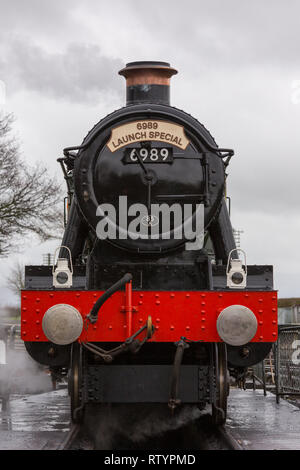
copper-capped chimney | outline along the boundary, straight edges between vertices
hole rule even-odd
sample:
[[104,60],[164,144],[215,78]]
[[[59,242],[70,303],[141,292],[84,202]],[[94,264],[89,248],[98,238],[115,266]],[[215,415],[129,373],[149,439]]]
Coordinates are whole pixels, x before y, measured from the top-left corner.
[[126,104],[154,103],[170,105],[170,79],[172,75],[177,74],[177,70],[171,67],[169,63],[165,62],[147,61],[140,61],[127,63],[126,67],[119,71],[119,74],[125,77],[126,81]]

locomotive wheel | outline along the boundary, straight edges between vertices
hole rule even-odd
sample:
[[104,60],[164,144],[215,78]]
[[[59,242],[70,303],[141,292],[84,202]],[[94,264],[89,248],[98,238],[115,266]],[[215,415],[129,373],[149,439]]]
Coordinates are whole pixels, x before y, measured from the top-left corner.
[[217,397],[216,402],[212,404],[212,419],[214,425],[221,425],[225,424],[227,415],[227,398],[229,394],[229,381],[227,367],[227,349],[225,343],[216,343],[214,346],[214,359],[215,371],[216,385]]
[[71,418],[73,423],[79,423],[82,421],[83,411],[81,395],[82,377],[82,346],[78,343],[73,343],[72,347],[71,356],[71,366],[69,374],[69,392],[71,404]]

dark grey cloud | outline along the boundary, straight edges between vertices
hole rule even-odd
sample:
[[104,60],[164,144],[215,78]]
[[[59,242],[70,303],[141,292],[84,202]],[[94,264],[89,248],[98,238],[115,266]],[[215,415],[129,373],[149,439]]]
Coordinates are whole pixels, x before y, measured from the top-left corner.
[[59,99],[67,99],[74,102],[86,101],[91,102],[102,92],[114,92],[119,93],[121,89],[121,84],[116,72],[124,65],[122,61],[105,56],[97,45],[89,44],[70,44],[64,52],[51,53],[41,47],[20,38],[14,38],[7,45],[5,52],[0,59],[1,79],[7,83],[7,92],[26,90],[39,92],[46,96],[50,96]]
[[300,4],[298,0],[267,0],[263,1],[259,0],[246,1],[236,0],[212,0],[204,2],[197,0],[190,0],[186,2],[175,2],[171,0],[165,0],[159,3],[155,2],[150,7],[148,0],[140,0],[137,7],[136,0],[127,0],[129,15],[133,14],[138,18],[145,31],[153,31],[156,40],[161,40],[161,51],[175,50],[186,55],[189,60],[193,54],[195,60],[194,65],[196,69],[209,63],[217,64],[222,67],[248,67],[252,64],[269,64],[282,66],[286,64],[300,67],[299,42],[299,28]]

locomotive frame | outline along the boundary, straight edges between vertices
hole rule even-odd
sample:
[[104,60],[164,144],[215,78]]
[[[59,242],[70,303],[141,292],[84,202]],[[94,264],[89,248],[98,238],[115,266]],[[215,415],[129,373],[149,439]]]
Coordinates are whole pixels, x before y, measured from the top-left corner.
[[[29,353],[35,360],[56,369],[69,367],[69,391],[71,398],[71,414],[74,421],[81,421],[85,406],[91,403],[167,403],[172,410],[182,403],[194,403],[201,407],[211,404],[213,420],[218,424],[225,423],[229,385],[228,370],[237,377],[249,366],[259,362],[267,355],[277,338],[277,293],[273,289],[273,266],[247,266],[241,261],[235,280],[229,284],[227,268],[232,251],[236,249],[225,197],[226,169],[233,154],[232,150],[219,148],[207,130],[196,120],[184,112],[169,105],[169,79],[176,71],[166,63],[154,62],[129,63],[120,73],[127,79],[127,106],[107,116],[92,129],[81,146],[66,148],[60,161],[67,183],[70,209],[59,258],[65,278],[72,279],[70,288],[53,282],[55,269],[45,266],[26,266],[25,288],[22,292],[22,337]],[[100,202],[116,202],[118,194],[126,194],[132,203],[146,201],[148,209],[153,200],[171,204],[175,201],[203,204],[206,236],[206,246],[194,250],[186,250],[186,238],[149,240],[117,239],[98,240],[95,234],[98,221],[97,208]],[[165,162],[143,161],[139,152],[135,152],[135,165],[124,157],[133,146],[157,155],[152,150],[166,145],[172,149],[172,158]],[[70,250],[73,263],[72,273],[68,274],[65,246]],[[213,255],[207,249],[209,240],[213,245]],[[240,275],[247,286],[240,285]]]

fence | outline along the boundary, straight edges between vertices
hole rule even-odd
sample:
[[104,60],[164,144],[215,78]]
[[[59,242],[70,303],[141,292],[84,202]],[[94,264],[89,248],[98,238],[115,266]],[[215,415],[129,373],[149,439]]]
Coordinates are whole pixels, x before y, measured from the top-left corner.
[[300,396],[300,324],[296,325],[280,325],[278,328],[278,340],[275,347],[275,359],[276,381],[276,400],[278,404],[281,396]]

